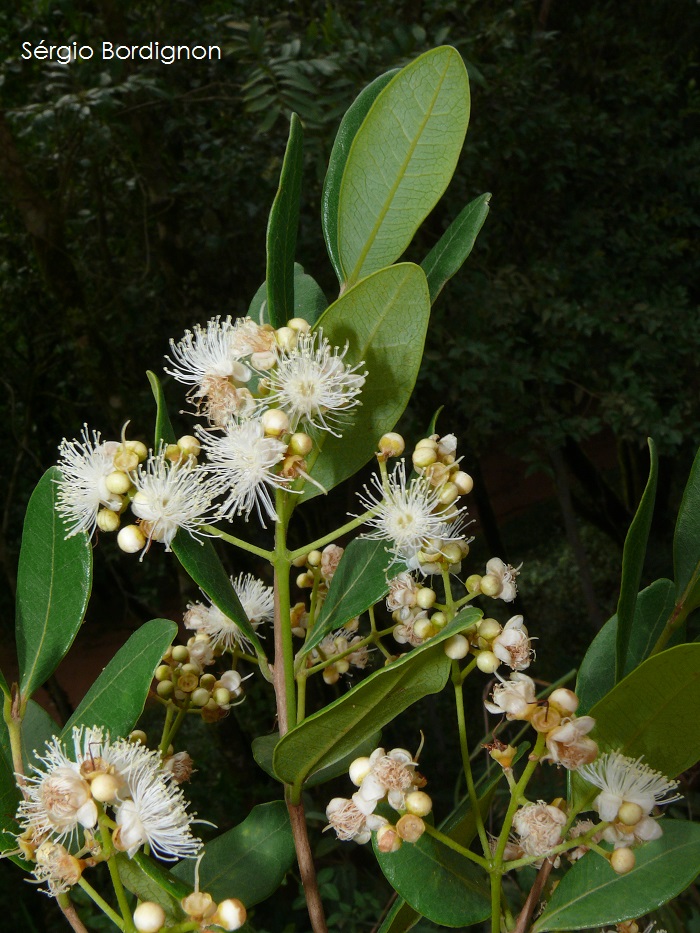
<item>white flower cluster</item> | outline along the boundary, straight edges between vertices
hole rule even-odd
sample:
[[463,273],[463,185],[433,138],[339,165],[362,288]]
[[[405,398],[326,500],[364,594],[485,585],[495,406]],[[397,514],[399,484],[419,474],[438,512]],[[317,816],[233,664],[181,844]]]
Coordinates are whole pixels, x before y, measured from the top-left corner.
[[[277,517],[273,499],[276,489],[288,489],[299,476],[308,480],[305,457],[314,449],[313,435],[326,431],[338,437],[351,409],[360,404],[359,396],[367,374],[358,371],[363,364],[350,365],[345,358],[349,350],[332,347],[321,331],[312,332],[304,319],[294,319],[278,330],[245,318],[234,321],[217,317],[187,333],[179,343],[172,341],[169,374],[189,387],[188,398],[208,423],[194,427],[197,437],[187,436],[150,454],[140,442],[102,442],[99,433],[84,428],[81,440],[63,440],[60,450],[57,508],[66,521],[69,536],[80,532],[115,531],[120,525],[120,516],[129,504],[139,523],[120,529],[119,545],[128,552],[144,551],[153,539],[169,547],[179,527],[195,533],[206,521],[256,513],[262,524]],[[208,459],[204,465],[196,462],[202,448]]]
[[98,728],[85,729],[73,728],[71,753],[57,737],[48,742],[45,755],[34,754],[41,765],[32,765],[33,774],[26,778],[25,799],[20,803],[17,815],[22,831],[19,838],[22,850],[36,862],[35,874],[40,881],[47,882],[50,894],[60,893],[80,878],[80,869],[76,859],[68,853],[62,842],[77,850],[94,845],[93,831],[97,826],[101,806],[111,807],[116,825],[112,840],[116,848],[132,856],[146,844],[157,857],[170,861],[195,856],[203,844],[190,833],[194,815],[187,811],[187,803],[172,773],[163,767],[159,753],[121,738],[113,741]]
[[[248,640],[236,623],[210,602],[205,603],[198,601],[188,604],[183,620],[186,628],[209,637],[213,649],[221,648],[231,650],[237,647],[247,651],[250,647]],[[274,594],[272,586],[267,586],[253,575],[241,573],[236,577],[231,577],[231,582],[248,620],[255,630],[262,622],[272,622],[274,615]]]
[[[427,815],[432,807],[431,799],[421,789],[427,782],[416,770],[417,763],[406,749],[396,748],[387,753],[384,748],[376,748],[369,757],[356,758],[349,767],[350,780],[359,788],[350,799],[333,797],[325,811],[329,822],[326,829],[332,828],[339,839],[364,844],[370,840],[372,832],[377,832],[378,844],[381,851],[395,851],[403,841],[415,842],[424,829],[421,817]],[[385,818],[375,814],[376,806],[384,800],[395,810],[404,814],[394,827]]]

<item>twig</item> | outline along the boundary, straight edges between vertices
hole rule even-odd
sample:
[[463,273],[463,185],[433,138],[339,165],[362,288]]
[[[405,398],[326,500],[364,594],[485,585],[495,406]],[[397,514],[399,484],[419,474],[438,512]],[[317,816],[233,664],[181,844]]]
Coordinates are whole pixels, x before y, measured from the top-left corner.
[[79,918],[75,907],[70,899],[67,895],[61,895],[56,899],[64,916],[72,928],[77,933],[88,933],[87,929]]
[[532,915],[553,867],[553,862],[549,859],[545,859],[537,875],[533,886],[517,919],[516,926],[511,933],[526,933]]

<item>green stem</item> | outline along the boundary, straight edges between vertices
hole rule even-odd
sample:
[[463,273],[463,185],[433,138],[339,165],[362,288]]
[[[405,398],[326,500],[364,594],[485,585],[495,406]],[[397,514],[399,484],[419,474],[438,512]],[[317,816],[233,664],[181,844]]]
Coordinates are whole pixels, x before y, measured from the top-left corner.
[[165,720],[164,721],[161,739],[159,746],[159,751],[162,757],[164,757],[170,744],[166,742],[167,737],[169,736],[175,714],[175,707],[171,702],[167,701]]
[[491,903],[491,929],[492,933],[500,933],[501,904],[501,888],[502,878],[501,873],[495,870],[491,870],[490,875]]
[[[290,589],[290,571],[292,558],[286,544],[286,523],[281,519],[276,523],[275,550],[273,560],[275,575],[275,613],[274,632],[275,644],[274,677],[280,732],[281,737],[296,723],[296,705],[293,639],[290,621],[291,606]],[[276,509],[278,516],[284,516],[286,503],[284,490],[276,490]]]
[[[23,711],[18,702],[19,698],[18,694],[12,698],[4,694],[3,705],[3,716],[9,735],[13,769],[19,789],[24,793],[25,782],[22,752],[21,730]],[[12,687],[14,692],[17,687]]]
[[[508,871],[526,866],[540,860],[544,857],[552,859],[557,855],[585,844],[589,848],[600,848],[591,842],[593,836],[604,830],[612,824],[609,822],[602,822],[594,827],[586,833],[574,839],[566,840],[553,848],[543,855],[528,856],[515,860],[503,863],[503,872]],[[566,832],[566,828],[562,828],[562,835]]]
[[468,747],[464,709],[462,672],[459,667],[458,661],[452,661],[452,681],[454,689],[458,724],[458,729],[463,768],[466,780],[472,810],[482,849],[485,856],[489,857],[491,853],[488,837],[483,821],[472,773]]
[[696,585],[700,576],[700,563],[699,561],[681,597],[675,606],[662,632],[649,655],[652,656],[662,651],[673,634],[683,623],[689,614],[690,609],[686,608],[685,604]]
[[446,613],[448,623],[455,617],[455,605],[452,593],[450,575],[447,568],[442,568],[441,573],[445,593]]
[[124,931],[125,927],[123,920],[87,881],[82,876],[78,882],[78,884],[93,901],[112,921],[120,930]]
[[339,537],[360,526],[376,513],[376,509],[372,509],[353,519],[333,532],[326,535],[308,544],[289,553],[289,559],[292,561],[308,553],[313,550],[317,550],[328,544],[332,543]]
[[273,557],[273,552],[256,546],[239,538],[227,533],[220,529],[210,525],[202,525],[201,529],[204,533],[221,538],[223,540],[260,557],[268,561],[272,561]]
[[173,742],[189,710],[189,694],[187,700],[183,701],[184,705],[179,710],[172,726],[167,734],[163,738],[159,750],[162,756],[167,755],[168,749]]
[[479,865],[486,870],[488,870],[488,861],[470,850],[462,846],[433,826],[425,821],[425,832],[441,843],[449,848]]
[[296,724],[299,725],[305,719],[305,709],[306,693],[307,677],[306,672],[303,672],[297,675],[297,707]]
[[108,868],[120,911],[124,924],[123,929],[125,933],[136,933],[131,912],[119,874],[118,867],[115,860],[116,851],[114,847],[111,835],[103,812],[100,812],[98,818],[103,852],[106,858]]

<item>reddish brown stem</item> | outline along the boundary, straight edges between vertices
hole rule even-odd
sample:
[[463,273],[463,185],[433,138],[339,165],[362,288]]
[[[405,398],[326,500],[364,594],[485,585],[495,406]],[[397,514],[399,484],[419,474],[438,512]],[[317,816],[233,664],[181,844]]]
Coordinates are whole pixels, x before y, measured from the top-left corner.
[[545,860],[539,871],[532,888],[519,915],[515,926],[512,933],[526,933],[532,915],[539,901],[543,889],[553,868],[553,863],[549,858]]

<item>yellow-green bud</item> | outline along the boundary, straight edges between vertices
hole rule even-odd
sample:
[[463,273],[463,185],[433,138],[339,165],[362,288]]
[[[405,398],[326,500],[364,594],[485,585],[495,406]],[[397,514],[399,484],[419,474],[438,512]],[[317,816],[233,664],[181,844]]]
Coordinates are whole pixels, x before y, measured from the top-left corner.
[[283,435],[288,433],[290,428],[290,421],[288,415],[284,410],[277,408],[271,408],[265,410],[261,417],[264,432],[266,436],[279,438]]
[[226,687],[218,687],[213,691],[212,698],[218,707],[227,707],[231,701],[231,693]]
[[276,340],[279,347],[284,350],[289,351],[293,350],[296,347],[298,339],[298,332],[290,327],[282,327],[276,330]]
[[416,603],[421,609],[428,610],[435,604],[436,599],[436,595],[435,591],[428,587],[420,587],[416,594]]
[[453,660],[460,660],[467,656],[469,652],[469,642],[465,636],[461,634],[457,634],[448,639],[444,644],[444,650],[446,655]]
[[166,919],[165,911],[158,903],[145,901],[136,906],[133,916],[133,922],[138,933],[157,933],[165,925]]
[[458,499],[460,494],[456,485],[452,482],[446,482],[440,491],[439,497],[439,501],[442,506],[448,506],[454,503]]
[[174,685],[172,681],[168,680],[164,680],[159,682],[156,687],[156,694],[163,699],[170,699],[174,692]]
[[416,621],[414,625],[414,632],[417,637],[423,640],[430,638],[437,632],[430,619],[422,618]]
[[128,738],[130,742],[145,745],[147,744],[147,734],[142,730],[137,729],[132,731],[129,735]]
[[127,473],[116,469],[105,478],[105,485],[110,492],[119,495],[123,495],[128,492],[132,485],[131,480]]
[[289,442],[289,450],[293,454],[305,457],[313,450],[313,439],[307,434],[302,432],[298,432],[291,435]]
[[480,589],[482,577],[477,574],[473,574],[468,576],[465,582],[465,585],[468,593],[471,594],[479,593],[481,591]]
[[200,667],[196,664],[188,662],[183,664],[181,668],[181,674],[191,674],[199,677],[200,671]]
[[98,511],[96,519],[96,523],[99,530],[106,533],[110,533],[115,531],[119,528],[120,522],[120,518],[119,513],[107,508],[103,508]]
[[189,435],[184,435],[177,440],[177,446],[185,457],[192,457],[197,458],[201,451],[201,445],[199,440],[195,436]]
[[130,451],[136,454],[139,463],[144,462],[148,456],[148,449],[143,442],[136,440],[127,440],[125,443],[125,447]]
[[308,572],[303,573],[298,575],[296,579],[296,583],[299,588],[312,588],[314,580],[313,574]]
[[502,630],[500,623],[496,620],[492,618],[483,618],[477,626],[479,638],[482,638],[486,641],[490,641],[500,634]]
[[480,587],[481,593],[487,596],[496,597],[500,594],[502,588],[502,584],[498,577],[492,574],[486,574],[481,577]]
[[318,550],[312,550],[307,556],[307,562],[310,567],[316,567],[320,566],[322,559],[322,553]]
[[639,804],[628,802],[624,802],[620,807],[617,816],[617,821],[627,826],[634,826],[644,817],[644,812]]
[[432,811],[432,799],[428,794],[422,791],[412,791],[405,796],[405,807],[408,812],[422,818]]
[[450,565],[458,564],[462,558],[462,553],[458,543],[456,542],[448,542],[442,549],[442,555],[445,561]]
[[123,527],[119,532],[117,538],[117,543],[120,549],[127,553],[136,553],[142,550],[146,544],[146,538],[139,526],[133,524]]
[[630,848],[624,847],[613,850],[610,856],[610,862],[611,866],[616,873],[621,875],[629,873],[634,867],[636,862],[636,857],[634,853]]
[[164,681],[172,679],[172,669],[168,664],[164,664],[157,667],[154,676],[157,681]]
[[454,483],[458,490],[460,495],[465,495],[470,493],[473,488],[473,479],[469,474],[460,470],[452,474],[451,481]]
[[442,629],[447,623],[447,617],[442,611],[437,611],[431,616],[430,621],[433,626],[437,628]]
[[489,651],[481,651],[477,656],[476,661],[476,665],[483,673],[492,674],[497,670],[501,662],[493,652]]
[[388,432],[379,439],[378,450],[381,456],[385,459],[402,455],[405,449],[405,442],[402,436],[395,432]]
[[212,690],[216,683],[216,676],[210,673],[205,673],[200,678],[200,686],[208,690]]
[[287,323],[287,327],[299,333],[306,333],[310,331],[311,327],[310,323],[303,318],[299,317],[291,318]]
[[185,645],[174,645],[171,654],[172,659],[178,663],[186,663],[189,659],[189,651]]
[[114,774],[102,773],[95,776],[90,785],[90,790],[93,798],[98,801],[104,803],[108,803],[116,799],[118,793],[125,782]]
[[417,442],[415,449],[421,449],[425,448],[430,449],[437,451],[438,447],[438,444],[436,440],[432,438],[423,438]]
[[437,455],[434,449],[424,447],[415,449],[412,455],[412,460],[413,464],[416,469],[423,469],[435,463],[437,459]]
[[334,665],[331,665],[323,670],[323,679],[326,684],[332,685],[338,682],[340,676]]
[[191,701],[194,706],[202,707],[205,706],[211,697],[210,691],[200,686],[191,693]]
[[173,463],[179,462],[183,458],[183,453],[180,447],[176,444],[168,444],[164,450],[164,455],[166,459]]

